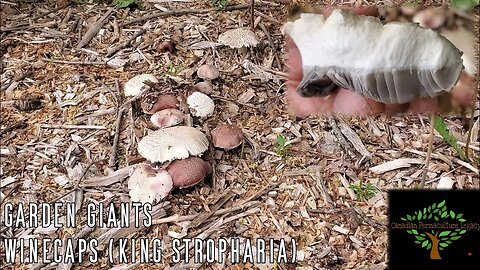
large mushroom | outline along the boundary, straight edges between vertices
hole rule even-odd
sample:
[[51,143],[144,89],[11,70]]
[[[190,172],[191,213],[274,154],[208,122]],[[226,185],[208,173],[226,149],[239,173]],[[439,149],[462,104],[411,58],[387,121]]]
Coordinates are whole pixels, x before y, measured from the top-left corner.
[[230,150],[239,146],[244,141],[244,136],[242,130],[238,127],[234,125],[225,124],[214,129],[211,133],[213,144],[216,147],[221,148],[226,150]]
[[207,138],[204,133],[192,127],[184,126],[179,126],[175,127],[170,127],[154,131],[141,139],[138,145],[138,153],[151,162],[158,162],[162,163],[168,161],[187,158],[190,156],[198,156],[205,152],[208,148],[209,143]]
[[190,187],[200,182],[208,175],[212,172],[212,168],[210,164],[200,158],[196,157],[188,157],[190,158],[179,160],[175,160],[167,167],[167,171],[169,172],[172,177],[173,185],[179,188],[185,188]]

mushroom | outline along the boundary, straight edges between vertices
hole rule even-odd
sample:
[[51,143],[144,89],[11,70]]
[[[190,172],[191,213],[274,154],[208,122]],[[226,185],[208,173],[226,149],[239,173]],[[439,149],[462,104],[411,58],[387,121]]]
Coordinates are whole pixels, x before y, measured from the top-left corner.
[[220,126],[211,131],[211,133],[213,144],[216,147],[228,150],[238,147],[244,140],[244,136],[242,130],[238,127],[234,125],[225,124],[225,125]]
[[212,99],[206,95],[200,92],[193,92],[187,99],[187,103],[192,112],[193,115],[199,117],[203,118],[208,116],[214,112],[214,103]]
[[152,162],[158,162],[162,163],[167,161],[171,161],[177,159],[183,159],[189,157],[190,155],[195,156],[199,156],[208,149],[209,142],[204,133],[192,127],[184,126],[179,126],[177,127],[170,127],[154,131],[142,138],[138,145],[138,153],[143,157]]
[[196,157],[188,157],[190,158],[179,160],[175,160],[166,168],[172,177],[173,185],[180,188],[187,188],[192,186],[198,183],[203,180],[206,176],[212,172],[212,168],[210,164],[200,158]]
[[206,65],[202,65],[197,71],[197,76],[203,79],[208,80],[214,80],[219,77],[220,74],[218,68],[212,65],[210,65],[204,64]]
[[354,91],[368,98],[387,104],[402,104],[424,97],[436,97],[451,90],[458,80],[463,67],[461,58],[462,54],[451,42],[433,30],[424,28],[412,23],[393,22],[383,25],[378,18],[357,15],[345,10],[335,9],[327,19],[322,14],[303,13],[298,20],[286,23],[285,32],[296,44],[300,52],[304,77],[296,89],[303,96],[322,95],[328,95],[333,91],[332,84]]
[[476,38],[473,32],[466,29],[462,27],[453,31],[445,29],[442,29],[440,33],[456,46],[459,49],[463,52],[462,58],[465,70],[469,76],[475,77],[477,73],[477,66],[475,63],[475,42]]
[[174,48],[174,46],[173,42],[169,40],[166,40],[162,42],[157,46],[157,52],[162,53],[169,51],[167,52],[173,52]]
[[177,97],[171,94],[163,94],[159,95],[156,93],[152,93],[142,98],[141,106],[143,111],[148,114],[152,114],[158,111],[171,108],[175,109],[179,106],[179,101]]
[[171,109],[166,109],[159,111],[158,111],[153,114],[152,115],[150,119],[153,125],[157,127],[162,128],[174,126],[182,122],[183,120],[183,113],[177,109],[173,109],[169,108]]
[[126,82],[124,86],[124,92],[125,96],[136,96],[141,94],[146,90],[150,88],[145,84],[143,83],[146,81],[150,81],[154,83],[158,83],[158,80],[154,75],[150,74],[142,74],[135,76]]
[[149,203],[153,203],[154,200],[158,201],[159,200],[166,197],[170,192],[173,187],[173,183],[171,175],[167,171],[163,169],[156,170],[148,164],[143,163],[136,166],[128,181],[129,194],[133,202]]
[[256,46],[259,42],[259,40],[255,33],[250,30],[246,28],[236,28],[238,29],[229,30],[220,35],[218,39],[218,42],[226,46],[239,49],[245,47]]
[[210,82],[206,81],[201,81],[203,82],[197,82],[199,83],[195,84],[195,89],[196,89],[201,92],[205,94],[209,95],[213,92],[213,88]]

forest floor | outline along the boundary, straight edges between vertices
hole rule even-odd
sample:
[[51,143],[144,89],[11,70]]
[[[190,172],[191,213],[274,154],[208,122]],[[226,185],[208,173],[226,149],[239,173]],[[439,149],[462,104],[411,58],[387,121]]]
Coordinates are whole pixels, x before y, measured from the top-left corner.
[[[250,28],[252,23],[248,0],[236,0],[220,12],[212,1],[202,0],[145,1],[141,8],[112,8],[105,4],[93,4],[88,1],[33,1],[2,1],[1,32],[1,51],[0,168],[2,213],[6,203],[35,203],[76,202],[78,211],[76,228],[1,228],[1,238],[27,238],[42,235],[52,238],[97,238],[103,244],[113,237],[160,238],[164,244],[164,261],[159,264],[132,263],[115,265],[119,269],[385,269],[388,261],[388,189],[415,189],[420,182],[427,150],[430,123],[428,115],[352,117],[320,116],[298,119],[289,113],[284,94],[285,83],[284,38],[279,29],[286,20],[289,1],[257,1],[254,12],[254,30],[261,43],[244,51],[230,48],[217,42],[218,36],[227,30],[242,27]],[[124,83],[135,75],[148,73],[157,76],[160,86],[171,92],[191,91],[199,80],[195,72],[203,64],[215,65],[220,71],[220,78],[213,81],[214,115],[192,123],[207,134],[219,124],[228,123],[242,127],[246,140],[241,147],[227,151],[212,149],[213,173],[198,185],[185,189],[177,189],[154,206],[154,225],[147,228],[103,229],[86,227],[86,203],[130,203],[127,179],[130,168],[145,160],[137,153],[138,141],[153,128],[146,114],[132,115],[131,110],[119,110],[129,100],[121,97]],[[297,262],[293,263],[188,264],[171,262],[170,243],[178,238],[255,238],[274,239],[276,246],[284,238],[290,257],[292,238],[296,243]],[[453,180],[453,189],[478,189],[480,185],[478,175],[478,109],[476,110],[470,155],[471,160],[464,160],[436,131],[433,143],[433,152],[425,187],[435,189],[441,179]],[[9,269],[105,269],[115,266],[102,256],[97,263],[61,264],[10,265]],[[466,119],[460,113],[441,116],[461,149],[465,150],[469,112]],[[161,50],[160,43],[169,39],[176,45],[173,52]],[[285,138],[287,147],[280,146],[278,134]],[[366,195],[350,187],[372,184],[361,189]],[[4,245],[0,244],[0,260],[4,260]],[[106,13],[106,18],[96,31],[92,31]],[[117,132],[119,141],[116,147],[113,143]],[[123,49],[117,46],[129,41]]]

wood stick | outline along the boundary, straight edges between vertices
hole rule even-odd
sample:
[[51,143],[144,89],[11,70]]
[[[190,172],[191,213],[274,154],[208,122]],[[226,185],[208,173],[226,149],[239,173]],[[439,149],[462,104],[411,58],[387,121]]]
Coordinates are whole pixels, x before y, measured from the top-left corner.
[[118,79],[115,79],[115,86],[117,98],[117,115],[115,131],[111,155],[109,161],[109,167],[114,170],[116,170],[116,165],[119,140],[119,138],[121,131],[121,125],[125,109],[126,108],[121,106],[122,104],[122,96],[120,90],[119,83]]
[[432,152],[433,145],[434,131],[434,118],[435,116],[433,112],[430,116],[430,123],[429,140],[427,152],[426,157],[425,165],[419,188],[422,189],[424,188],[427,175]]
[[91,129],[100,130],[104,130],[107,128],[104,126],[86,125],[61,125],[45,124],[41,124],[40,126],[41,128],[52,129]]
[[131,44],[131,42],[135,40],[136,38],[144,33],[144,32],[143,28],[142,30],[138,31],[130,38],[126,41],[118,45],[111,49],[107,49],[108,53],[107,53],[106,57],[110,57],[112,56],[120,50],[125,48]]
[[90,27],[77,46],[77,48],[81,48],[87,45],[97,34],[107,21],[107,18],[112,14],[114,10],[113,8],[109,8],[107,12],[98,20]]

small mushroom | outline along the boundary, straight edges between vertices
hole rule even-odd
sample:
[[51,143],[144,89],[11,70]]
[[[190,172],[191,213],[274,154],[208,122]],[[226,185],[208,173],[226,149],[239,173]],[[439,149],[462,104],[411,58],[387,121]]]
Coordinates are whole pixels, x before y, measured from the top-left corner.
[[171,94],[164,94],[162,95],[148,95],[150,96],[144,98],[141,103],[143,111],[148,114],[152,114],[158,111],[166,109],[171,109],[169,108],[175,109],[178,107],[179,103],[177,97]]
[[180,188],[187,188],[192,186],[202,181],[206,176],[212,172],[212,168],[210,164],[200,158],[196,157],[188,157],[190,158],[179,160],[175,160],[167,167],[167,171],[169,172],[172,177],[173,185]]
[[183,120],[183,113],[180,111],[176,109],[171,109],[171,108],[155,112],[151,117],[150,119],[153,125],[160,128],[164,128],[174,126],[182,122]]
[[169,51],[167,52],[173,52],[174,48],[174,46],[173,42],[169,40],[166,40],[162,42],[157,46],[157,52],[162,53]]
[[213,92],[213,88],[210,82],[206,81],[201,81],[203,82],[199,82],[195,85],[195,89],[196,89],[201,92],[207,95],[209,95]]
[[151,162],[158,162],[162,163],[167,161],[171,161],[177,159],[183,159],[189,157],[190,155],[195,156],[199,156],[208,149],[209,142],[205,134],[195,128],[186,126],[178,126],[176,127],[170,127],[154,131],[141,139],[138,145],[138,153],[143,157]]
[[229,47],[238,49],[244,47],[256,46],[259,42],[258,38],[255,33],[250,30],[246,28],[238,28],[231,30],[227,31],[220,35],[218,39],[218,42],[224,45]]
[[142,74],[135,76],[126,82],[124,86],[124,92],[125,96],[136,96],[141,94],[146,90],[150,88],[145,84],[143,83],[146,81],[150,81],[154,83],[158,83],[158,80],[154,75],[150,74]]
[[234,125],[225,124],[225,125],[220,126],[211,131],[211,133],[213,144],[216,147],[228,150],[238,147],[244,140],[244,136],[242,130],[238,127]]
[[214,103],[212,99],[206,95],[200,92],[193,92],[187,99],[187,103],[192,112],[193,115],[201,118],[206,117],[210,115],[214,112]]
[[214,80],[219,77],[220,74],[218,68],[212,65],[205,65],[207,64],[203,65],[197,70],[197,76],[203,79],[208,80]]
[[159,200],[166,197],[169,194],[173,187],[173,183],[171,175],[167,171],[163,169],[158,170],[154,168],[148,164],[143,163],[136,166],[128,181],[129,194],[133,202],[149,203],[153,203],[154,200]]

